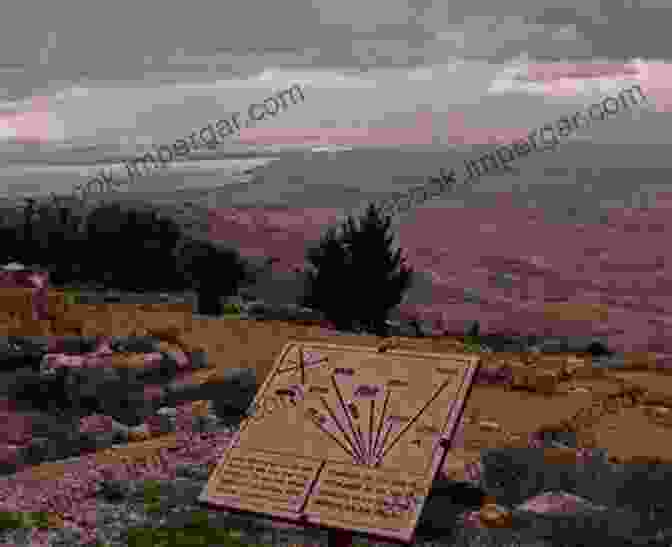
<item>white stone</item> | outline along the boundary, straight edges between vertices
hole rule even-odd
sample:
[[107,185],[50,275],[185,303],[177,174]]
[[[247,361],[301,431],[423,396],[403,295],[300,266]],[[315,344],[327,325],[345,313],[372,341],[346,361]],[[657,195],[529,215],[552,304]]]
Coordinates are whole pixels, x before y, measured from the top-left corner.
[[172,407],[162,407],[157,410],[156,414],[164,416],[176,417],[177,416],[177,412],[176,408]]

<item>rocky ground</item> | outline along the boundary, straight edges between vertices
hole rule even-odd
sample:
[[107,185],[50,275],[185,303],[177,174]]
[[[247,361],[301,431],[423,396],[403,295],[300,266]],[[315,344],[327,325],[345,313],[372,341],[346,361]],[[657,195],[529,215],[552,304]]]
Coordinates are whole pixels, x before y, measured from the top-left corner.
[[[131,445],[157,434],[157,441],[168,436],[180,403],[212,400],[207,413],[194,421],[196,427],[216,429],[233,426],[286,341],[304,337],[345,344],[376,344],[384,351],[395,347],[439,351],[481,351],[483,364],[467,404],[455,445],[446,460],[421,517],[416,544],[439,543],[446,545],[669,545],[672,536],[670,507],[666,507],[671,449],[667,442],[672,404],[672,375],[647,359],[647,354],[611,354],[599,339],[485,336],[467,341],[456,335],[437,336],[425,323],[392,323],[392,338],[382,339],[363,333],[338,333],[323,327],[296,322],[298,312],[309,322],[309,311],[260,304],[246,308],[245,319],[227,321],[183,316],[183,326],[173,331],[172,343],[165,339],[171,328],[166,317],[155,321],[165,327],[156,338],[182,347],[185,354],[198,345],[202,353],[189,353],[206,367],[170,383],[148,409],[160,426],[152,431],[139,424],[116,422],[114,437],[104,442]],[[180,484],[166,485],[162,510],[149,516],[128,495],[108,500],[101,484],[99,525],[113,545],[123,545],[123,531],[133,526],[170,526],[201,506],[194,500],[205,484],[208,470],[185,466]],[[243,536],[247,543],[307,543],[304,530],[283,539],[267,524]],[[6,345],[6,359],[32,359],[31,374],[40,374],[41,354],[35,337],[21,347]],[[72,371],[73,385],[107,385]],[[234,517],[209,509],[210,518],[223,522]],[[66,342],[82,349],[86,336]],[[152,346],[158,342],[150,337],[133,343]],[[38,446],[23,454],[37,459]],[[46,467],[33,458],[30,469]],[[42,454],[49,453],[54,445],[42,445]],[[54,539],[69,532],[53,530]],[[133,484],[118,487],[132,493]],[[71,535],[69,544],[78,544]]]
[[[194,384],[183,381],[192,378],[195,370],[207,370],[207,353],[195,351],[183,351],[176,345],[172,348],[157,338],[147,337],[112,338],[107,345],[108,353],[103,355],[96,338],[73,337],[50,340],[51,348],[39,344],[47,340],[11,337],[0,342],[0,362],[3,366],[2,378],[4,423],[0,437],[4,451],[0,469],[4,474],[16,472],[22,468],[111,447],[116,444],[149,439],[154,435],[173,433],[179,407],[195,401],[214,400],[211,422],[218,412],[222,420],[240,417],[255,394],[256,380],[252,370],[229,370],[219,384]],[[98,359],[92,366],[78,366],[70,362],[78,359],[84,362]],[[193,426],[200,429],[209,427],[206,416]],[[145,364],[139,359],[151,355],[158,356],[157,360]],[[134,355],[136,361],[135,366],[128,366]],[[215,388],[219,397],[212,393]]]
[[[588,459],[569,474],[540,464],[537,448],[526,451],[493,451],[483,458],[484,474],[474,482],[458,482],[442,479],[436,481],[421,517],[413,545],[419,547],[441,546],[474,547],[478,545],[539,547],[605,545],[621,547],[634,545],[665,546],[672,540],[670,507],[660,502],[666,490],[668,473],[662,469],[614,469],[598,456]],[[126,546],[131,528],[155,529],[180,528],[197,512],[206,511],[209,527],[235,530],[245,545],[327,545],[328,539],[324,532],[302,530],[291,526],[272,526],[268,519],[256,518],[210,509],[199,504],[196,499],[206,484],[209,470],[200,465],[185,465],[179,471],[180,477],[173,481],[160,481],[159,501],[150,508],[143,502],[144,481],[102,481],[96,495],[99,536],[113,546]],[[567,482],[592,475],[594,484],[599,482],[602,495],[589,499],[572,494],[574,489],[558,490],[558,479],[562,474]],[[52,546],[77,545],[78,535],[69,529],[50,531]],[[494,505],[488,492],[496,491],[505,482],[509,493],[523,501],[503,500]],[[26,546],[25,532],[7,532],[4,539]],[[521,492],[531,479],[541,494],[527,497]],[[355,535],[354,544],[384,546],[386,542],[374,542]],[[657,495],[658,505],[640,492],[652,487]],[[517,490],[514,484],[522,480],[524,488]]]

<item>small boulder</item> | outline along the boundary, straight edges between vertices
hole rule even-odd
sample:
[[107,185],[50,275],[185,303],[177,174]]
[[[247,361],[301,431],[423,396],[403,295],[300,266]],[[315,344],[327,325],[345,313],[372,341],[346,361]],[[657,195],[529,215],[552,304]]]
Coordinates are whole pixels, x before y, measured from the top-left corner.
[[145,420],[150,433],[152,436],[168,434],[176,432],[176,418],[168,415],[158,413]]
[[49,438],[38,437],[37,438],[33,438],[29,444],[21,449],[19,458],[18,459],[21,464],[30,465],[36,465],[48,461],[49,450],[48,452],[49,444]]
[[38,353],[46,353],[49,347],[50,336],[13,336],[8,338],[21,349],[25,351],[30,351]]
[[510,528],[512,523],[512,515],[510,511],[504,507],[493,503],[483,505],[479,512],[479,519],[483,526],[489,528]]
[[169,326],[153,328],[148,329],[149,333],[152,337],[158,338],[159,340],[178,345],[182,339],[182,330],[178,327],[174,325],[169,325]]
[[144,393],[144,389],[141,384],[138,389],[130,389],[126,391],[119,389],[115,391],[110,390],[105,396],[103,403],[105,413],[124,425],[131,427],[139,425],[149,416],[153,413],[153,406],[152,401],[146,399]]
[[254,369],[246,368],[235,368],[222,371],[214,371],[210,378],[203,384],[188,384],[174,383],[167,386],[163,404],[172,407],[184,402],[203,400],[213,401],[215,408],[228,406],[237,409],[242,413],[249,405],[257,390],[256,375]]
[[552,337],[544,338],[538,342],[532,347],[541,353],[547,354],[566,353],[589,353],[594,356],[607,356],[613,354],[608,349],[604,342],[595,338],[588,336],[569,336],[565,337]]
[[193,416],[192,423],[192,428],[194,432],[201,433],[215,432],[218,429],[219,423],[217,416],[210,414],[203,416],[199,415]]
[[210,476],[210,471],[206,464],[195,464],[179,463],[175,465],[176,476],[200,481],[207,480]]
[[[138,369],[138,378],[144,383],[151,383],[162,384],[170,382],[177,374],[179,370],[179,365],[175,356],[167,352],[158,353],[159,359],[154,359],[139,371]],[[153,356],[155,354],[145,354]]]
[[115,479],[105,479],[100,481],[97,490],[97,494],[101,496],[110,502],[122,502],[130,497],[134,492],[133,483],[130,481]]
[[149,427],[145,422],[136,426],[131,427],[129,431],[129,441],[134,442],[139,442],[149,440],[151,437],[151,433]]
[[177,416],[177,409],[173,407],[169,407],[165,406],[160,408],[159,408],[156,413],[157,415],[166,416],[174,418],[178,417]]
[[409,337],[413,337],[417,335],[417,331],[411,323],[407,321],[403,321],[386,321],[389,336]]
[[186,356],[190,363],[191,369],[196,370],[201,369],[208,368],[209,364],[208,360],[207,353],[204,349],[198,349],[187,352]]
[[112,432],[114,436],[114,439],[124,443],[129,441],[130,433],[130,427],[113,419],[112,422]]
[[95,352],[98,340],[93,336],[82,337],[84,336],[63,336],[57,338],[50,342],[49,347],[49,353],[59,353],[73,355],[78,355]]
[[519,511],[528,511],[536,513],[570,513],[577,512],[586,508],[597,509],[605,509],[605,507],[595,506],[583,498],[564,492],[545,492],[527,500],[515,508]]
[[0,371],[13,371],[23,367],[30,367],[34,370],[38,370],[44,354],[44,352],[34,347],[25,347],[20,344],[12,337],[8,337],[0,341]]
[[85,451],[97,451],[106,449],[112,447],[117,439],[116,433],[112,431],[99,431],[101,432],[89,433],[83,433],[81,438],[82,450]]
[[518,353],[527,351],[528,347],[526,341],[522,338],[515,337],[494,333],[493,334],[479,335],[479,342],[497,352],[511,352]]

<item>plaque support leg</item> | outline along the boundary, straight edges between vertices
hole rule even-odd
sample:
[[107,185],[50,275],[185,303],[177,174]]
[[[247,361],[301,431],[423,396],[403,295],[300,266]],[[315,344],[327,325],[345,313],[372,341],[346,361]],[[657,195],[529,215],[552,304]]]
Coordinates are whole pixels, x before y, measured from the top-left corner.
[[352,547],[352,532],[343,530],[328,530],[328,547]]

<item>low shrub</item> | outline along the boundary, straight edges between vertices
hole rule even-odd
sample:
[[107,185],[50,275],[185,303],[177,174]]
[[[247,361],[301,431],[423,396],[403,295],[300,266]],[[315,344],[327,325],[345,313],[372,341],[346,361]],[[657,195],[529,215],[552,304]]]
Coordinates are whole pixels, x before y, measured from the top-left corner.
[[233,531],[227,528],[218,528],[213,526],[209,519],[206,511],[195,511],[191,517],[191,521],[186,522],[181,528],[133,528],[128,530],[128,547],[178,547],[207,545],[213,547],[251,547],[241,541]]
[[241,308],[235,303],[227,303],[223,305],[223,311],[222,309],[223,314],[228,315],[239,315],[241,312]]

